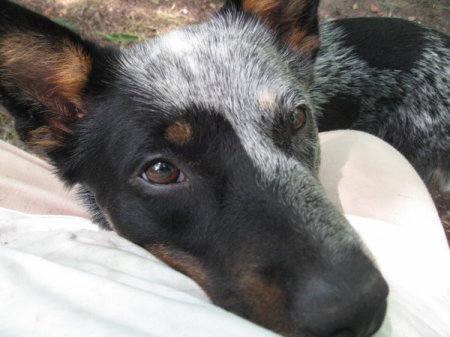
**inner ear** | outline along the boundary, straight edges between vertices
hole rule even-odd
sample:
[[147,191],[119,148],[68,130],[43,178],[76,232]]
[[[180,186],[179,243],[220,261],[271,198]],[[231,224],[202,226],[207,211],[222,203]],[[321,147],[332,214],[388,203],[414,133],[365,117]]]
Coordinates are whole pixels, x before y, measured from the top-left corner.
[[227,5],[244,11],[259,18],[275,31],[277,38],[283,45],[287,46],[297,52],[311,54],[315,56],[320,45],[319,37],[318,14],[319,0],[229,0]]
[[26,108],[30,115],[37,115],[42,121],[42,125],[33,129],[26,140],[30,143],[46,147],[58,142],[64,134],[70,133],[70,126],[74,119],[85,117],[85,112],[81,94],[87,83],[92,64],[92,60],[83,46],[75,41],[63,38],[58,43],[54,43],[45,36],[34,33],[11,32],[0,40],[0,49],[1,85],[17,104]]

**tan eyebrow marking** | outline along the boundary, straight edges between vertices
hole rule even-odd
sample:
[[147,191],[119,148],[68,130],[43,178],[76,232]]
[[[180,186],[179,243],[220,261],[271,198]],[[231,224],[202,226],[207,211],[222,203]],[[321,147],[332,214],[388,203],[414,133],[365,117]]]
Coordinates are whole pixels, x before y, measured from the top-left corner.
[[275,108],[276,106],[277,98],[276,93],[270,90],[265,90],[259,97],[259,101],[262,107],[266,110],[271,110]]
[[192,127],[189,123],[185,122],[177,122],[167,127],[165,131],[165,137],[171,142],[176,145],[181,146],[187,145],[191,141],[193,137],[193,131]]

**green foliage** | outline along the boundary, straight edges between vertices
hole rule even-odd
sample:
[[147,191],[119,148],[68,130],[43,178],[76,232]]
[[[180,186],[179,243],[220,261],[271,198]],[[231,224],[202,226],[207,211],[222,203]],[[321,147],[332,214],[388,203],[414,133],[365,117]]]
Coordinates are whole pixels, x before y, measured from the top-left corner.
[[139,37],[135,35],[125,34],[108,34],[104,36],[111,41],[118,43],[120,43],[127,44],[135,41],[139,39]]
[[67,28],[75,32],[79,31],[78,30],[78,28],[73,24],[69,21],[65,19],[55,19],[54,22]]
[[377,1],[378,4],[387,8],[394,9],[398,8],[399,9],[407,8],[413,6],[409,3],[405,2],[392,3],[391,1]]
[[439,5],[435,5],[435,8],[440,9],[441,9],[445,10],[450,11],[450,6]]

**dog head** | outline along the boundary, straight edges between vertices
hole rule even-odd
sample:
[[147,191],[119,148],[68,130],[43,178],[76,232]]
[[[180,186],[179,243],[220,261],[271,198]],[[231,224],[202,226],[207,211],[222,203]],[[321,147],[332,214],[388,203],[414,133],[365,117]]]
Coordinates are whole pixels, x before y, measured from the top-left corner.
[[286,336],[368,336],[378,329],[385,312],[387,286],[347,221],[328,201],[318,180],[319,152],[317,129],[309,96],[315,58],[319,47],[317,15],[318,1],[295,0],[229,1],[210,22],[185,28],[123,50],[101,48],[40,16],[5,1],[0,4],[0,91],[4,103],[15,117],[18,132],[29,145],[46,153],[67,185],[80,184],[98,222],[145,248],[170,265],[194,279],[218,305]]

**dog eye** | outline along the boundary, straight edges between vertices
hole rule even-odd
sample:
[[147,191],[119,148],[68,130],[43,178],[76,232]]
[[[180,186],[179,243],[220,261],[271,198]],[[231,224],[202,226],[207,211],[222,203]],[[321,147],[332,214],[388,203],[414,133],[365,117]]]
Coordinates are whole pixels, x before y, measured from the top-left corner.
[[295,132],[302,128],[305,124],[307,119],[307,115],[308,107],[305,105],[299,105],[293,110],[289,116],[289,120],[291,127],[291,132]]
[[156,184],[164,185],[178,183],[183,182],[187,180],[184,174],[180,170],[172,164],[168,162],[164,161],[155,161],[145,170],[141,177],[146,181]]

